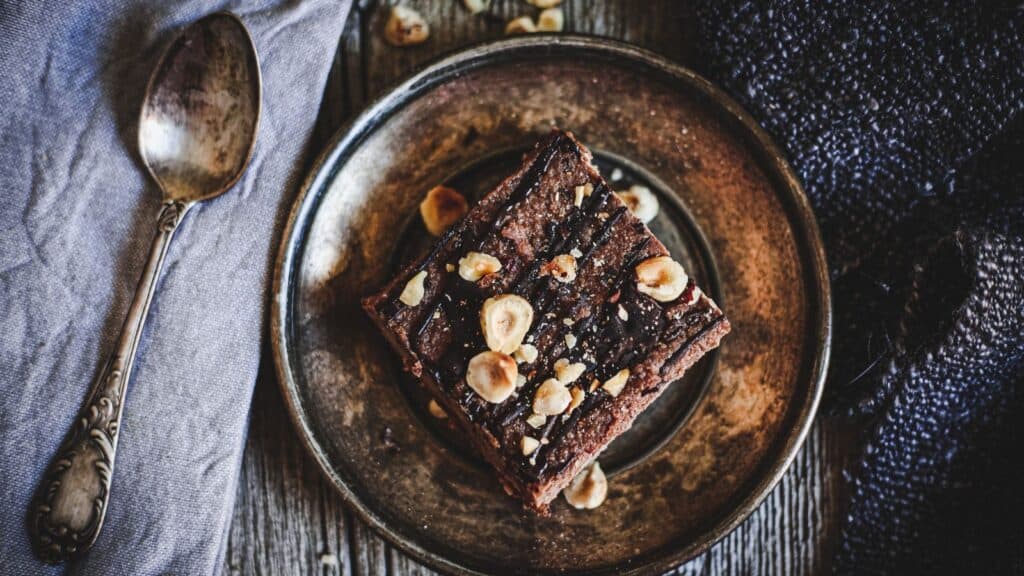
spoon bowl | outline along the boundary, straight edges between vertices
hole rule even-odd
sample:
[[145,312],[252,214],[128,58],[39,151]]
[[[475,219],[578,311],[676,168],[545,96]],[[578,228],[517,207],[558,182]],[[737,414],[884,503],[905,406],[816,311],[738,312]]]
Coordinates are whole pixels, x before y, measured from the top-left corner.
[[239,179],[249,161],[254,147],[261,102],[261,80],[255,49],[248,31],[236,16],[226,13],[216,13],[198,21],[183,32],[166,50],[149,82],[141,112],[139,130],[139,147],[143,162],[164,193],[164,199],[187,203],[208,199],[225,191]]

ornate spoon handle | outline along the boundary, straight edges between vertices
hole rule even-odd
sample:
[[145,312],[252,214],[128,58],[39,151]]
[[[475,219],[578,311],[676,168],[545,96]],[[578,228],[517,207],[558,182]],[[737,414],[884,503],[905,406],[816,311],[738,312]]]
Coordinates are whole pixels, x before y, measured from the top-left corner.
[[127,387],[137,347],[164,260],[174,233],[190,205],[177,202],[168,202],[163,205],[158,221],[158,231],[152,245],[148,260],[113,352],[95,381],[75,422],[43,477],[30,510],[28,521],[36,554],[45,562],[58,563],[70,559],[89,549],[95,541],[102,525],[108,502],[118,437],[118,430]]

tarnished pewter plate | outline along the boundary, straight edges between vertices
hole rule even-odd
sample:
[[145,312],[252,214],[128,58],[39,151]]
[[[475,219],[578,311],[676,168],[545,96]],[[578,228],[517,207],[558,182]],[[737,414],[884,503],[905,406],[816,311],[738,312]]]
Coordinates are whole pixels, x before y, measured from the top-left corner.
[[[801,444],[813,418],[823,384],[830,340],[830,304],[824,256],[813,216],[796,178],[771,141],[733,101],[696,74],[639,48],[595,38],[531,36],[479,46],[442,59],[387,93],[338,136],[315,166],[294,206],[283,239],[276,271],[272,312],[272,342],[284,398],[307,446],[337,490],[362,517],[396,546],[434,568],[459,574],[624,573],[666,570],[702,551],[738,525],[774,487]],[[595,152],[605,177],[620,169],[615,189],[642,182],[658,193],[663,210],[650,227],[723,308],[734,326],[720,350],[701,361],[600,457],[604,468],[612,472],[608,500],[596,511],[575,511],[558,499],[549,518],[536,517],[503,493],[492,473],[439,421],[425,411],[425,399],[363,313],[358,302],[428,244],[416,207],[428,188],[445,181],[474,198],[509,173],[523,151],[554,125],[572,131]]]

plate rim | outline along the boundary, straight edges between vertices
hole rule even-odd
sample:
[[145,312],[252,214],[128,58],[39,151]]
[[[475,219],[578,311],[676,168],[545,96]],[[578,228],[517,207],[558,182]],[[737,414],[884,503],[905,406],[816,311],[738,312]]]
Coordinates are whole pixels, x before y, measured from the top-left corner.
[[699,532],[692,543],[663,552],[669,545],[655,550],[647,562],[603,567],[598,571],[633,574],[653,569],[667,571],[701,554],[737,528],[772,492],[791,465],[809,433],[823,393],[831,351],[832,311],[830,282],[823,243],[817,221],[803,186],[781,151],[763,128],[727,93],[691,69],[646,49],[619,40],[580,34],[537,34],[482,42],[446,53],[424,64],[419,71],[382,91],[354,118],[339,128],[309,168],[289,211],[279,242],[272,278],[269,333],[276,376],[286,409],[303,445],[349,509],[390,544],[430,568],[447,573],[477,576],[488,574],[456,562],[393,529],[333,471],[327,455],[308,424],[293,369],[288,330],[296,264],[309,222],[308,216],[338,169],[338,157],[347,149],[358,146],[369,133],[418,94],[464,70],[488,65],[494,55],[537,48],[591,50],[616,58],[642,63],[683,82],[700,92],[745,129],[770,162],[775,174],[768,174],[791,193],[781,198],[793,217],[797,249],[811,269],[805,272],[809,286],[808,297],[814,299],[808,333],[819,346],[805,376],[810,380],[800,411],[792,416],[793,423],[776,442],[780,455],[755,477],[755,484],[733,509]]

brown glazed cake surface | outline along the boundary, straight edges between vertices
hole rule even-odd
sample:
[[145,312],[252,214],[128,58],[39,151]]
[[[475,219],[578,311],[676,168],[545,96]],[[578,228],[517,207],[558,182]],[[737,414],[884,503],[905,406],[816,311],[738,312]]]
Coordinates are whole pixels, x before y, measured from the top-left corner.
[[[404,367],[419,379],[498,473],[505,489],[542,514],[558,493],[676,379],[717,344],[730,328],[722,311],[689,279],[681,295],[669,302],[659,302],[638,290],[635,268],[642,261],[669,253],[647,227],[615,196],[590,162],[592,154],[569,133],[556,130],[541,140],[525,157],[522,166],[473,207],[465,218],[448,230],[425,257],[409,266],[377,293],[364,299],[364,308],[402,358]],[[466,382],[468,360],[487,349],[479,317],[484,300],[500,294],[517,294],[533,307],[533,320],[524,342],[535,346],[539,353],[532,362],[519,361],[518,372],[527,379],[508,399],[495,404],[482,399]],[[537,388],[554,374],[554,365],[560,358],[587,366],[584,373],[571,385],[585,393],[577,407],[550,417],[537,429],[527,422]],[[458,275],[458,261],[470,251],[497,257],[502,269],[471,283]],[[575,254],[576,279],[565,283],[546,272],[553,257]],[[423,297],[416,306],[405,305],[399,298],[407,282],[421,272],[426,272]],[[600,385],[627,368],[630,376],[621,392],[613,396]],[[525,435],[541,441],[534,453],[525,456],[520,442]],[[577,205],[577,187],[589,184],[593,191]]]

